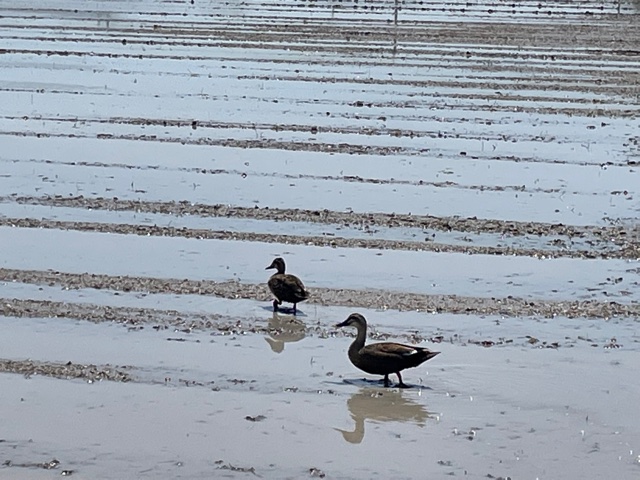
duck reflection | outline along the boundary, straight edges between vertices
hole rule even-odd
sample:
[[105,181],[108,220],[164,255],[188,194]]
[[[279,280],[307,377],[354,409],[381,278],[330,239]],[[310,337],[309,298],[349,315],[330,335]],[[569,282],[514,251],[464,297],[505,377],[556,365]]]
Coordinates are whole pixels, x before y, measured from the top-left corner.
[[365,434],[365,420],[367,419],[379,422],[393,421],[414,423],[421,427],[425,426],[427,421],[431,416],[424,406],[412,400],[401,391],[386,389],[379,389],[363,388],[358,392],[352,395],[347,404],[351,416],[356,423],[353,432],[335,428],[342,433],[343,437],[347,442],[355,444],[361,443]]
[[272,316],[269,320],[268,326],[269,330],[269,336],[264,338],[274,353],[280,353],[284,350],[285,344],[300,341],[306,336],[306,327],[304,323],[292,315],[284,315],[274,311]]

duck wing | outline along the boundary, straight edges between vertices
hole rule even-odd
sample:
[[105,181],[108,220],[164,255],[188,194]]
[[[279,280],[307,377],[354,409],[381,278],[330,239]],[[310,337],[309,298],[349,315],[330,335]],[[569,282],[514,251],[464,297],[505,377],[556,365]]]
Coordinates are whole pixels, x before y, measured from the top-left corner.
[[361,355],[371,355],[376,357],[399,358],[410,358],[415,355],[419,355],[424,349],[421,347],[414,347],[392,342],[384,342],[382,343],[376,343],[367,345],[361,349]]
[[286,275],[286,281],[291,291],[296,297],[301,298],[307,298],[308,293],[305,289],[303,282],[297,277],[293,275]]
[[362,348],[352,360],[354,364],[366,372],[374,374],[383,374],[394,373],[407,368],[412,368],[418,365],[438,354],[423,347],[416,347],[390,342],[377,343],[370,344]]
[[276,296],[285,301],[296,302],[306,299],[308,297],[308,293],[300,279],[294,275],[286,274],[275,274],[268,280],[268,285],[271,290]]

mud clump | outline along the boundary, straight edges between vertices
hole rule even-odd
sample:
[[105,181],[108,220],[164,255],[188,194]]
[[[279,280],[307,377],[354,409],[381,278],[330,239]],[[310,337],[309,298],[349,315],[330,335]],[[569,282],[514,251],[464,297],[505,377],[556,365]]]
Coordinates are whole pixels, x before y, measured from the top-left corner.
[[69,379],[83,379],[91,382],[96,381],[103,381],[128,382],[132,380],[130,374],[124,371],[121,367],[117,368],[107,365],[103,366],[75,364],[71,362],[64,363],[48,362],[41,362],[29,360],[0,360],[0,372],[21,374],[28,378],[35,375],[58,378]]
[[218,467],[219,469],[232,471],[233,472],[250,473],[254,475],[258,476],[256,472],[255,467],[243,467],[235,466],[229,463],[225,463],[224,460],[218,460],[214,462]]

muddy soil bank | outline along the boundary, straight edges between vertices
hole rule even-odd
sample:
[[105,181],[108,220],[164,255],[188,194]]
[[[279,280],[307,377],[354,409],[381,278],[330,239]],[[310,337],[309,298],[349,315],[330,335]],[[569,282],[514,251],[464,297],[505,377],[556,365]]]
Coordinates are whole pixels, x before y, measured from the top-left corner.
[[[308,303],[368,308],[391,309],[403,311],[420,311],[438,313],[456,313],[460,314],[546,317],[565,316],[570,318],[583,317],[595,317],[605,319],[616,317],[640,317],[640,305],[633,303],[603,302],[590,300],[584,301],[550,301],[525,299],[509,297],[501,298],[483,298],[452,295],[423,295],[390,291],[314,288]],[[2,268],[0,272],[0,280],[46,285],[58,285],[64,288],[90,288],[129,292],[212,295],[230,299],[247,299],[265,301],[272,297],[265,284],[251,284],[235,282],[215,282],[200,280],[113,276],[94,274],[76,274],[63,272],[18,270]],[[8,314],[13,314],[11,308],[3,305]]]
[[63,364],[52,362],[43,362],[28,360],[22,361],[4,360],[0,360],[0,372],[18,374],[22,375],[26,378],[36,375],[66,379],[81,379],[92,382],[106,380],[111,381],[126,382],[131,380],[130,376],[127,372],[120,368],[109,366],[83,365],[79,365],[68,362]]
[[[283,222],[315,223],[372,229],[377,227],[408,228],[449,232],[454,231],[481,234],[491,233],[511,237],[535,236],[548,238],[549,248],[528,249],[503,246],[454,245],[432,241],[428,236],[424,241],[395,241],[380,239],[352,239],[335,236],[327,237],[284,234],[279,235],[154,226],[140,226],[83,222],[68,222],[39,219],[0,218],[0,225],[28,228],[70,229],[82,231],[208,239],[229,239],[272,243],[311,244],[320,246],[335,247],[448,252],[459,252],[473,254],[517,255],[554,258],[564,257],[579,258],[621,258],[640,259],[640,232],[637,226],[584,227],[549,223],[485,220],[474,218],[441,217],[397,214],[314,211],[294,209],[232,207],[225,205],[209,205],[169,202],[146,202],[96,198],[56,198],[18,197],[11,200],[21,204],[42,205],[113,211],[131,211],[139,213],[157,213],[186,216],[238,218]],[[573,247],[575,239],[588,243],[589,249]]]

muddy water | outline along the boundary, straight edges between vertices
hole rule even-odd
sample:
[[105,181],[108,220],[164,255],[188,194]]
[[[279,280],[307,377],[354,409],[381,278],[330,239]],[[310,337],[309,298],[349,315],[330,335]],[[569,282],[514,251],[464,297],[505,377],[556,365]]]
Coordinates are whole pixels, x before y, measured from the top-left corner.
[[[632,1],[536,2],[255,2],[45,1],[34,7],[0,1],[0,319],[0,478],[250,478],[563,478],[637,478],[640,473],[640,424],[637,417],[640,298],[639,102],[640,3]],[[351,365],[345,354],[354,333],[332,327],[355,309],[368,316],[371,341],[391,339],[428,346],[443,354],[403,376],[411,389],[386,388]],[[312,291],[296,316],[272,313],[264,268],[279,254]]]

